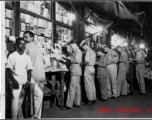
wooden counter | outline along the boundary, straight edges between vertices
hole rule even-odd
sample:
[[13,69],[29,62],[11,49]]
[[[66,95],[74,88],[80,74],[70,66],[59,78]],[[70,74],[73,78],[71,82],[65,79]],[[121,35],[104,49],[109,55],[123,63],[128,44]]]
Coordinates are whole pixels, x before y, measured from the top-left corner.
[[61,111],[63,109],[64,105],[64,76],[67,71],[68,73],[68,69],[64,70],[55,70],[48,68],[44,70],[46,71],[44,72],[49,72],[53,73],[52,77],[52,81],[53,85],[52,90],[55,91],[56,75],[59,73],[62,73],[60,74],[61,76],[61,80],[60,81],[61,85],[60,83],[61,87]]

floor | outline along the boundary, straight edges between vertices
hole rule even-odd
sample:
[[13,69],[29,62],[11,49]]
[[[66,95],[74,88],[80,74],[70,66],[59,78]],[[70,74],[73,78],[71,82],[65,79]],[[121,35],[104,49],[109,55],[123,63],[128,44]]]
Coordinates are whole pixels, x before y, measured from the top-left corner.
[[[116,99],[109,99],[109,100],[105,102],[100,102],[98,99],[97,102],[93,105],[83,105],[79,108],[75,107],[72,108],[74,109],[66,110],[61,110],[59,107],[55,106],[52,108],[51,109],[49,101],[45,101],[44,104],[44,109],[42,117],[45,118],[152,118],[152,93],[149,93],[143,96],[136,94],[135,94],[131,96],[122,96]],[[130,113],[118,111],[120,110],[117,108],[123,108],[121,107],[128,108],[133,108],[137,110],[133,112],[130,111]],[[100,113],[99,111],[100,108]],[[106,111],[107,110],[109,111]]]

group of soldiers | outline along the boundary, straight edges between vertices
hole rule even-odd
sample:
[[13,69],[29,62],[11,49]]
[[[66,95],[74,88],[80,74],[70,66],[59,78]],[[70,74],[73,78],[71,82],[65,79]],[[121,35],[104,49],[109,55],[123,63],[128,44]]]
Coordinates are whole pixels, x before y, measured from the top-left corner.
[[[139,94],[142,95],[146,95],[144,78],[145,70],[145,63],[144,65],[146,55],[145,51],[143,49],[139,48],[139,45],[133,45],[132,48],[118,46],[118,47],[114,49],[110,49],[107,45],[103,45],[99,48],[94,50],[90,47],[87,40],[83,40],[80,45],[79,47],[78,46],[74,39],[69,44],[69,45],[72,49],[72,54],[68,57],[65,58],[69,60],[70,60],[71,65],[70,66],[70,75],[71,77],[68,91],[68,95],[66,103],[66,107],[63,109],[71,109],[74,105],[78,107],[82,106],[81,105],[81,82],[81,76],[84,75],[84,85],[85,90],[88,101],[89,106],[90,105],[94,104],[97,98],[96,94],[95,79],[95,71],[97,71],[97,78],[99,83],[101,95],[101,101],[106,101],[110,98],[116,98],[120,96],[125,96],[129,94],[132,95],[133,93],[133,68],[135,63],[135,68],[136,76],[139,88]],[[83,60],[82,50],[81,52],[80,48],[78,48],[80,47],[85,51],[85,56]],[[82,64],[84,67],[84,74],[82,72]],[[129,83],[129,87],[130,91],[128,94],[128,85]],[[128,81],[126,77],[126,76],[130,76]],[[97,66],[97,70],[95,70],[95,66]]]
[[[107,46],[103,44],[101,48],[94,50],[88,45],[88,40],[83,40],[78,47],[76,40],[72,39],[67,45],[71,48],[66,50],[70,53],[68,57],[62,56],[70,62],[70,82],[68,91],[68,95],[66,103],[66,107],[63,109],[71,109],[74,105],[80,108],[81,104],[81,87],[84,87],[88,101],[89,106],[90,105],[94,104],[97,99],[96,89],[95,82],[95,74],[97,71],[97,78],[98,78],[101,95],[101,100],[106,101],[110,98],[116,98],[122,95],[128,95],[128,82],[125,75],[130,76],[130,80],[129,84],[130,88],[130,94],[132,94],[133,88],[133,72],[134,62],[136,65],[136,75],[140,91],[138,92],[142,95],[146,94],[145,87],[144,77],[145,71],[145,57],[146,55],[143,49],[139,48],[139,45],[134,45],[132,49],[123,48],[119,46],[115,49],[111,49]],[[20,95],[23,87],[30,84],[34,84],[34,92],[35,114],[29,116],[32,118],[41,118],[42,111],[43,91],[43,82],[45,82],[45,73],[43,61],[43,55],[41,51],[37,46],[34,41],[34,34],[27,30],[24,34],[24,38],[16,38],[16,44],[17,50],[9,55],[7,59],[6,66],[7,72],[8,70],[8,75],[12,82],[10,87],[12,91],[12,104],[11,106],[12,118],[16,118],[18,117],[22,102],[21,104],[19,101]],[[84,86],[81,86],[81,79],[84,75]],[[81,47],[85,52],[84,59],[83,54],[79,47]],[[97,66],[97,70],[95,70],[95,66]],[[82,67],[84,67],[84,74],[82,68]]]

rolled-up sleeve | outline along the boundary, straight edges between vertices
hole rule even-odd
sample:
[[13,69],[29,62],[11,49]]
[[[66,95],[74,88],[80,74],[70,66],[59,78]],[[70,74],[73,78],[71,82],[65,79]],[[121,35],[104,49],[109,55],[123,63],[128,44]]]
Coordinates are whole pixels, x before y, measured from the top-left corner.
[[31,63],[31,59],[28,55],[27,58],[27,68],[25,69],[29,70],[33,70],[32,61]]
[[[102,57],[104,58],[100,58],[100,61],[96,64],[101,67],[106,67],[107,65],[107,61],[106,57]],[[103,59],[103,60],[102,61],[102,59]]]

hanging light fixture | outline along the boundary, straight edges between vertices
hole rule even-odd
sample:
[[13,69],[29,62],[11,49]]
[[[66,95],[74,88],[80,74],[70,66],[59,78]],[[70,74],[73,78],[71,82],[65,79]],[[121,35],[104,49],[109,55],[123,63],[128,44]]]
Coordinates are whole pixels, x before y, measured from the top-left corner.
[[145,44],[142,43],[138,46],[142,49],[146,48],[145,47]]
[[71,13],[68,13],[68,17],[70,20],[74,20],[76,17],[75,18],[75,14]]
[[98,31],[103,31],[103,27],[101,25],[99,28],[98,26]]
[[124,44],[124,47],[127,47],[128,45],[128,43],[126,41]]

